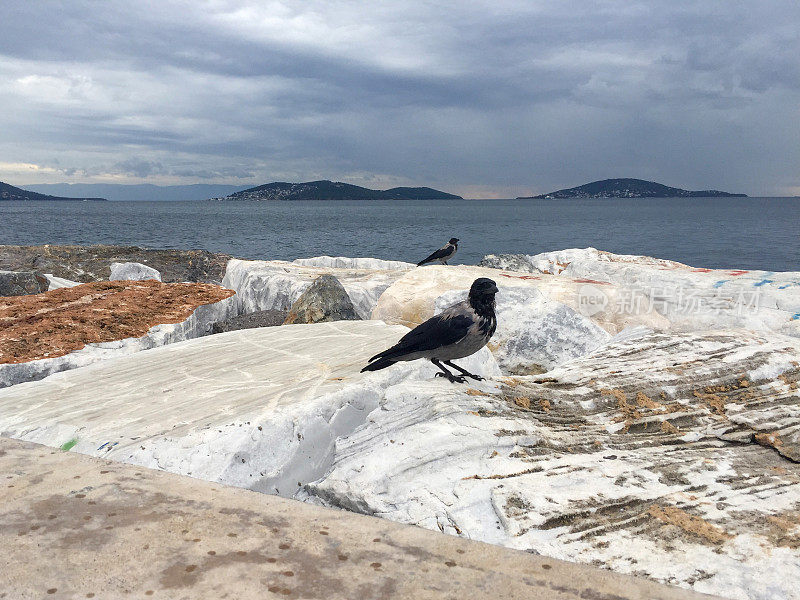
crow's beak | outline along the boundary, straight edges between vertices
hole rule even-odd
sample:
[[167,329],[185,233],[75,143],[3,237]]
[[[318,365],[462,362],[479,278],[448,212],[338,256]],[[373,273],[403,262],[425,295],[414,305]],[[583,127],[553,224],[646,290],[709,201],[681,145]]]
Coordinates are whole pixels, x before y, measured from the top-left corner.
[[499,290],[496,285],[492,287],[491,292],[497,294],[495,293],[499,293]]

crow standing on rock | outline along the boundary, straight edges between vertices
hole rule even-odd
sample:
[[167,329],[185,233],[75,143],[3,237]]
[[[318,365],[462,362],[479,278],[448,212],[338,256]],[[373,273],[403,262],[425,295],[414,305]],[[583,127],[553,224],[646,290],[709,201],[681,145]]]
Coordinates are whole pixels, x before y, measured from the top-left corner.
[[451,238],[447,244],[417,264],[419,266],[438,260],[442,265],[447,265],[447,261],[451,259],[456,254],[458,247],[457,245],[459,240],[458,238]]
[[[387,367],[399,361],[409,361],[421,358],[428,359],[441,370],[436,376],[446,377],[450,382],[465,383],[465,376],[477,380],[484,379],[452,363],[452,360],[470,356],[485,346],[496,330],[495,295],[499,290],[493,280],[486,278],[478,278],[472,283],[467,300],[450,306],[441,313],[429,319],[409,332],[394,346],[372,357],[362,371],[376,371]],[[462,375],[455,375],[446,369],[442,363],[460,372]]]

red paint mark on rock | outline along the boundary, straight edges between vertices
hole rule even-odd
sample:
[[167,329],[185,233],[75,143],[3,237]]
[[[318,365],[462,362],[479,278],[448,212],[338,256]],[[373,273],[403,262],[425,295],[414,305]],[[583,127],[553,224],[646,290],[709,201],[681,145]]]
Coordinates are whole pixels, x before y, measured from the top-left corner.
[[731,276],[740,276],[748,273],[750,271],[744,270],[738,270],[734,271],[730,271],[728,274]]
[[542,278],[538,276],[528,275],[511,275],[503,273],[501,273],[500,276],[509,278],[513,278],[525,280],[538,280]]
[[588,279],[575,279],[574,282],[578,283],[582,283],[598,285],[612,285],[611,283]]

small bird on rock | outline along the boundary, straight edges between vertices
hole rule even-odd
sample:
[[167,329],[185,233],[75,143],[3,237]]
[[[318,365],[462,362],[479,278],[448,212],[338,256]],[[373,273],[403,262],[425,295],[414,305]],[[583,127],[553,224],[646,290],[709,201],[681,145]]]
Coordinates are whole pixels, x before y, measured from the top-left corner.
[[[496,330],[495,295],[499,291],[493,279],[479,278],[472,283],[467,300],[452,305],[439,314],[429,319],[409,332],[394,346],[372,357],[361,372],[381,370],[399,361],[409,361],[421,358],[428,359],[441,370],[436,376],[446,377],[450,382],[465,383],[465,376],[477,380],[484,379],[452,363],[452,360],[470,356],[485,346]],[[462,375],[456,375],[447,370],[442,363],[458,371]]]
[[438,260],[442,265],[447,265],[447,261],[451,259],[457,253],[459,238],[451,238],[448,243],[417,264],[419,266]]

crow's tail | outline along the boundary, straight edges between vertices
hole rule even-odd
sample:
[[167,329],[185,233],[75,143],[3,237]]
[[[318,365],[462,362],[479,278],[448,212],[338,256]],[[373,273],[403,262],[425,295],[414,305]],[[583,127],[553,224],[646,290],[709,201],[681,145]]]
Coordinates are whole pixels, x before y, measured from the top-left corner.
[[362,368],[360,372],[371,371],[375,371],[383,369],[390,366],[397,361],[384,357],[374,361]]
[[429,259],[425,259],[417,263],[417,266],[422,266],[432,261]]

